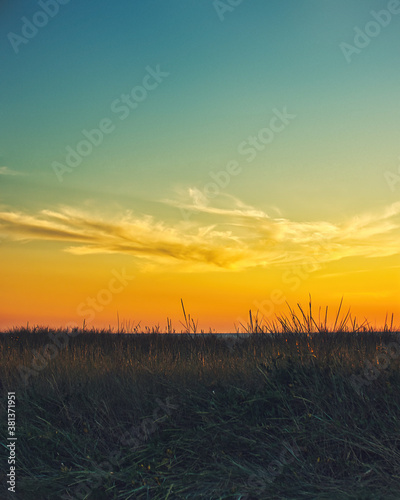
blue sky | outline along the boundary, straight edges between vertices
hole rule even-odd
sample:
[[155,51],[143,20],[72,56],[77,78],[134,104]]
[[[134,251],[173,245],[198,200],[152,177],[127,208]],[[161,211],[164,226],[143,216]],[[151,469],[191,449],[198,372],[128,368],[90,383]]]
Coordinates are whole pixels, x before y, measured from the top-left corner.
[[[97,2],[83,4],[72,0],[60,6],[57,14],[15,53],[9,39],[11,32],[20,36],[24,17],[31,21],[43,7],[37,2],[3,2],[0,24],[1,100],[0,119],[0,206],[10,213],[52,211],[71,206],[114,219],[127,209],[141,218],[152,217],[181,234],[180,224],[188,223],[180,210],[192,207],[191,223],[233,231],[238,242],[242,235],[240,225],[214,220],[225,210],[246,206],[278,218],[305,223],[322,221],[340,225],[367,212],[377,214],[400,199],[397,191],[390,190],[383,173],[398,170],[400,150],[398,130],[400,103],[397,97],[400,72],[400,14],[392,14],[390,22],[347,62],[340,43],[354,44],[356,26],[363,30],[374,18],[371,12],[396,7],[396,1],[283,1],[245,0],[219,17],[215,2],[198,0]],[[74,149],[84,138],[81,131],[95,129],[103,119],[111,120],[114,130],[72,171],[58,178],[53,169],[54,162],[65,163],[67,145]],[[168,74],[123,121],[112,109],[112,103],[142,83],[150,68]],[[295,117],[249,163],[238,147],[256,135],[285,109]],[[241,170],[215,198],[204,200],[204,188],[233,161]]]
[[[81,138],[80,130],[95,128],[100,119],[110,115],[110,103],[142,80],[147,65],[159,65],[171,74],[163,85],[119,127],[118,132],[98,149],[66,183],[74,188],[101,189],[102,185],[119,182],[118,171],[128,181],[127,189],[137,194],[157,176],[169,183],[169,187],[190,182],[204,183],[210,168],[218,169],[237,154],[237,145],[268,122],[273,109],[286,107],[298,116],[290,137],[257,160],[239,188],[254,197],[253,183],[257,175],[266,175],[272,186],[284,176],[289,189],[300,188],[300,195],[308,195],[311,178],[323,187],[330,176],[341,181],[334,193],[337,197],[349,178],[354,194],[367,190],[368,197],[376,196],[376,182],[371,186],[369,173],[381,176],[377,162],[386,164],[397,159],[396,128],[399,106],[393,96],[399,75],[399,54],[392,48],[398,41],[397,18],[359,55],[355,55],[351,64],[347,64],[339,47],[341,41],[352,42],[354,26],[364,26],[371,18],[369,11],[383,6],[377,2],[280,2],[244,1],[220,21],[212,2],[119,2],[115,4],[100,1],[94,7],[71,2],[61,6],[57,15],[15,54],[5,35],[11,31],[20,33],[22,15],[30,19],[39,9],[37,3],[17,2],[7,9],[1,26],[2,80],[2,156],[17,170],[40,176],[50,185],[56,180],[49,164],[64,157],[66,144],[75,145]],[[372,143],[378,139],[381,147],[377,149]]]

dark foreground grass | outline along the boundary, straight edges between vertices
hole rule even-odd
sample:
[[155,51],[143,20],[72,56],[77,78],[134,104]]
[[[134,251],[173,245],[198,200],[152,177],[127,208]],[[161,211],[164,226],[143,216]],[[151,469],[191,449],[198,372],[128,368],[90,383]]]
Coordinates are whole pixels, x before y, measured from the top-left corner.
[[[29,330],[20,329],[0,335],[1,363],[1,394],[0,437],[3,448],[1,456],[0,497],[27,500],[62,499],[338,499],[400,499],[400,346],[395,332],[329,332],[270,334],[254,334],[249,337],[224,339],[215,337],[165,334],[128,335],[93,332],[63,332],[37,328]],[[6,413],[7,391],[15,391],[17,400],[16,494],[7,495]]]

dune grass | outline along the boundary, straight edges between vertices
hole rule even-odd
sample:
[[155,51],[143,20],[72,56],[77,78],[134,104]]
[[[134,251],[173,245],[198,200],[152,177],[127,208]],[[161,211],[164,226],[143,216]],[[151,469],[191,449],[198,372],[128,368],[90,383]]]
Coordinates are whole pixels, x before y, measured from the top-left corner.
[[337,312],[330,324],[326,310],[315,319],[310,305],[307,310],[300,307],[268,324],[250,312],[248,324],[240,326],[249,336],[220,336],[193,334],[197,324],[185,313],[182,335],[175,335],[169,322],[164,334],[157,328],[133,335],[93,330],[57,331],[42,327],[13,329],[0,335],[1,443],[6,443],[6,409],[7,391],[15,391],[17,399],[17,494],[8,497],[6,489],[6,452],[1,455],[0,498],[36,499],[248,499],[400,499],[400,425],[398,416],[400,409],[399,337],[392,320],[377,333],[365,322],[360,325],[347,313]]

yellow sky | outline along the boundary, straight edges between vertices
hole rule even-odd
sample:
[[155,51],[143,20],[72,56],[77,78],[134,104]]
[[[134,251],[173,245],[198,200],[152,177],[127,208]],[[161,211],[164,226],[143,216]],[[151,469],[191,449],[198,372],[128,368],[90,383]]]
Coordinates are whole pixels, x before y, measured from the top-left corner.
[[179,321],[183,319],[180,302],[182,297],[187,309],[203,329],[232,330],[234,325],[246,321],[249,308],[268,319],[287,310],[286,301],[294,307],[299,300],[304,306],[311,294],[315,310],[328,305],[332,315],[344,295],[344,308],[349,307],[358,318],[383,323],[386,313],[396,313],[398,309],[400,267],[398,257],[398,222],[400,218],[400,202],[342,220],[302,222],[288,219],[281,215],[270,215],[229,196],[225,196],[224,206],[203,205],[194,199],[191,204],[179,205],[193,214],[192,218],[169,224],[150,216],[139,217],[128,211],[106,215],[104,210],[82,210],[66,207],[29,214],[20,211],[2,210],[0,216],[4,236],[2,256],[4,269],[0,294],[3,327],[29,322],[54,325],[86,323],[95,326],[117,326],[117,313],[121,321],[151,326],[158,323],[164,328],[168,316],[177,330],[181,328]]
[[392,1],[377,10],[376,0],[317,2],[251,0],[220,13],[211,2],[141,2],[97,0],[95,11],[89,2],[71,2],[32,37],[20,38],[25,23],[36,20],[41,6],[35,2],[12,2],[0,18],[2,65],[0,139],[0,327],[29,323],[59,326],[69,324],[117,325],[117,320],[165,325],[167,315],[179,330],[182,300],[201,328],[232,329],[235,322],[245,321],[249,310],[275,314],[286,309],[285,301],[306,303],[311,292],[314,304],[335,310],[342,299],[360,317],[383,323],[386,312],[398,313],[400,250],[399,82],[400,64],[398,10]]

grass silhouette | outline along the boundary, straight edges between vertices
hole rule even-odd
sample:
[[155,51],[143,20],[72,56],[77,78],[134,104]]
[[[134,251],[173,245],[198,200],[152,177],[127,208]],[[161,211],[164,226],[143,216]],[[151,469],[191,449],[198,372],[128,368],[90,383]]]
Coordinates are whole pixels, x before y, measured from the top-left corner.
[[[269,323],[250,311],[248,323],[231,336],[198,334],[197,323],[186,311],[182,300],[184,318],[182,335],[175,335],[169,319],[164,331],[158,326],[141,330],[137,324],[126,335],[128,325],[119,325],[118,331],[89,329],[55,330],[46,327],[14,328],[0,335],[1,422],[6,422],[7,391],[15,391],[17,400],[17,494],[12,498],[31,499],[193,499],[249,499],[276,498],[361,499],[400,498],[400,447],[396,437],[400,430],[398,415],[400,410],[399,337],[392,319],[376,332],[366,320],[360,324],[347,312],[342,314],[342,301],[331,323],[326,309],[314,317],[310,300],[307,308],[298,305]],[[7,464],[2,453],[0,498],[7,498],[6,483]],[[1,444],[6,444],[8,430],[4,424],[0,426]]]

